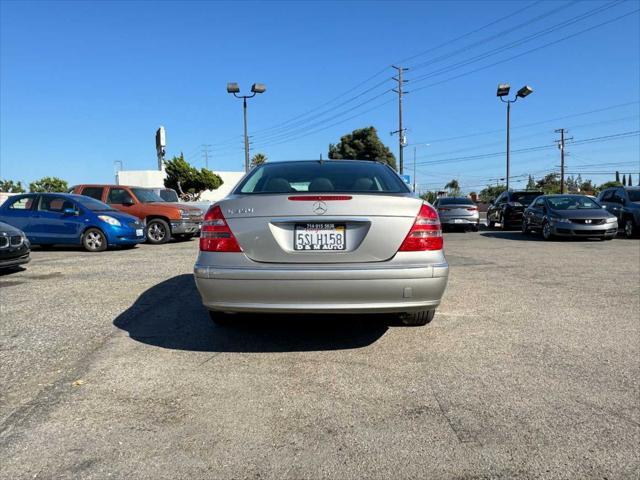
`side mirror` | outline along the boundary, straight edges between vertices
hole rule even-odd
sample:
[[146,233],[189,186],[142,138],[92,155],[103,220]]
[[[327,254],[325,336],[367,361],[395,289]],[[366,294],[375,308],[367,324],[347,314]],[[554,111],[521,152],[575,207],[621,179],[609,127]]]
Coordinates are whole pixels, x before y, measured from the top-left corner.
[[73,208],[65,208],[64,210],[63,208],[62,214],[65,216],[74,216],[78,215],[78,211]]
[[124,206],[132,206],[136,203],[133,200],[129,198],[129,199],[124,200],[123,203]]
[[606,205],[601,205],[601,207],[602,209],[606,209]]

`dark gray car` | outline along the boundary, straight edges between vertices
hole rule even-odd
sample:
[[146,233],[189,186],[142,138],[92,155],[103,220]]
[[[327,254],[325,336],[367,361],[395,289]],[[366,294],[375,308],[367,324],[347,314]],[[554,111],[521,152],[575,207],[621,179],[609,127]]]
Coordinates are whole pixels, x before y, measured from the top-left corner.
[[617,217],[618,221],[618,225],[624,229],[625,236],[629,238],[636,236],[640,233],[640,186],[632,187],[620,187],[607,188],[601,192],[598,197],[598,201],[611,213]]
[[543,195],[535,199],[524,212],[522,227],[522,231],[526,234],[534,230],[540,232],[546,241],[555,236],[593,237],[609,240],[616,236],[618,227],[617,218],[606,210],[595,200],[584,195]]
[[0,269],[17,267],[30,261],[30,244],[24,233],[20,230],[6,223],[0,222]]

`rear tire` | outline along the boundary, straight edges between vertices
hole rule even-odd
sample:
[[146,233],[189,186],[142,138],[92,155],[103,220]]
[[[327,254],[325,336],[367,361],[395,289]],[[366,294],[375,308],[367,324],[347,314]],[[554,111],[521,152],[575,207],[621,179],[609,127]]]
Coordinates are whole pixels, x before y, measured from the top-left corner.
[[90,252],[99,252],[103,251],[107,249],[107,241],[106,237],[102,231],[96,228],[88,228],[84,233],[82,237],[82,244],[85,249]]
[[495,226],[496,222],[488,218],[487,219],[487,225],[489,229],[491,229],[495,228]]
[[502,231],[508,230],[508,226],[507,225],[506,220],[502,214],[500,218],[501,230],[504,230]]
[[162,244],[167,243],[171,239],[171,235],[170,228],[167,222],[161,219],[153,219],[147,223],[147,241],[152,244]]
[[522,224],[522,232],[524,235],[528,235],[530,232],[529,228],[527,224],[526,220],[523,219]]
[[429,323],[433,320],[435,314],[435,310],[427,310],[425,311],[407,312],[401,315],[401,319],[402,323],[406,326],[423,326]]

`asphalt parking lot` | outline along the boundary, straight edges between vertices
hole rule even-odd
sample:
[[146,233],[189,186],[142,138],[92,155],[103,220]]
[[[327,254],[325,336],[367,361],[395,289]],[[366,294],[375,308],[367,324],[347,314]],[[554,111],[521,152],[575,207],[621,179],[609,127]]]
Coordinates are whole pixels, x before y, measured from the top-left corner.
[[229,327],[214,327],[201,305],[191,274],[197,248],[197,241],[90,254],[76,249],[35,250],[27,270],[0,276],[0,478],[443,478],[639,478],[640,467],[640,240],[545,242],[513,232],[445,233],[445,247],[452,274],[443,303],[429,327],[401,327],[386,317],[248,317]]

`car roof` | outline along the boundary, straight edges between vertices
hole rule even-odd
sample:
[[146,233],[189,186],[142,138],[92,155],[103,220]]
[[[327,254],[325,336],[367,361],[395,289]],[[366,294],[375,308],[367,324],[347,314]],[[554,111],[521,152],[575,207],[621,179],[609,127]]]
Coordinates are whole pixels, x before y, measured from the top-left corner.
[[383,165],[389,165],[384,162],[377,160],[355,159],[316,159],[314,160],[297,160],[275,161],[271,161],[263,164],[260,166],[277,165],[291,164],[310,163],[337,163],[335,162],[356,163],[366,162],[373,163]]

